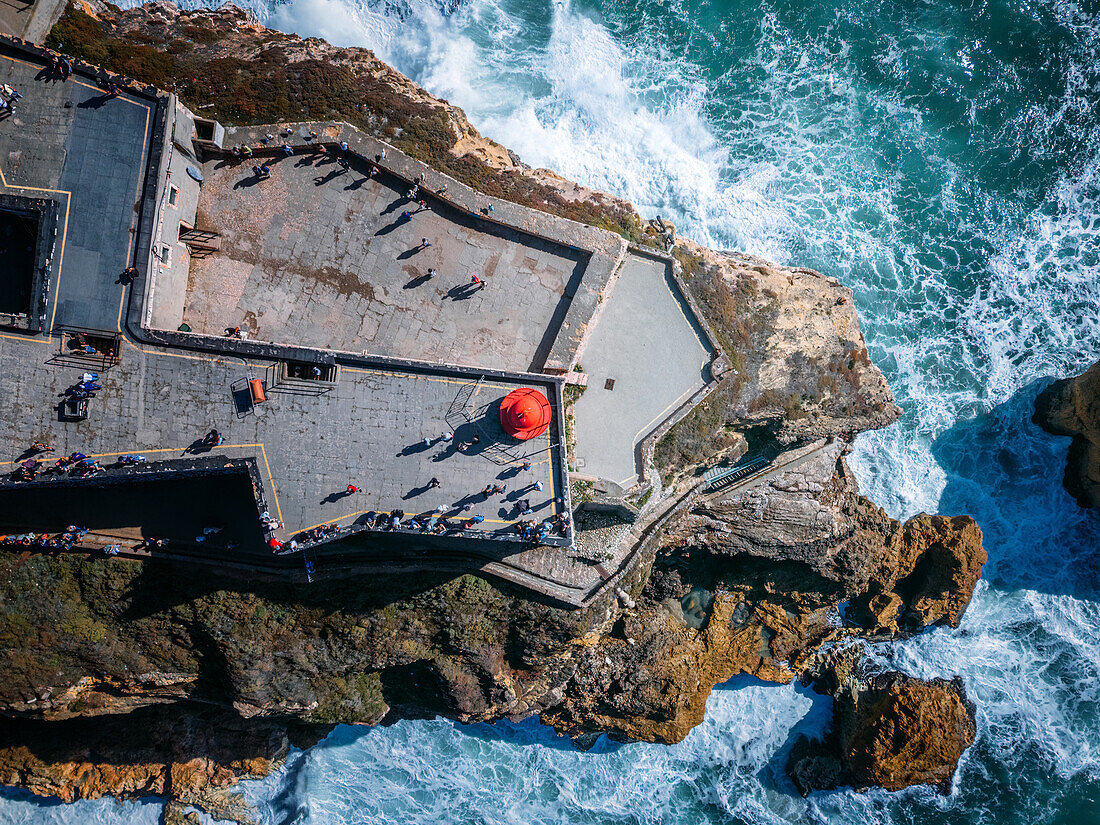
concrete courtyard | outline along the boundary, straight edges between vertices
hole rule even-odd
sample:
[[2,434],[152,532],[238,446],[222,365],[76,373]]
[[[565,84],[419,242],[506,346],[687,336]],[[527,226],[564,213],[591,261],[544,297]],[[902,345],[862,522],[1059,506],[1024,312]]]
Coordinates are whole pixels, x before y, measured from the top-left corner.
[[[386,173],[370,178],[366,163],[356,158],[346,170],[331,155],[310,152],[268,161],[273,171],[270,179],[259,181],[250,170],[254,162],[206,162],[197,227],[221,233],[220,252],[192,261],[184,319],[195,332],[218,335],[239,325],[251,339],[493,369],[540,370],[583,276],[587,255],[497,226],[426,195],[427,210],[404,198],[408,189]],[[475,274],[484,282],[480,289],[471,282]]]
[[[257,460],[271,513],[286,523],[285,536],[324,523],[348,522],[368,511],[428,512],[440,506],[452,517],[484,516],[480,530],[507,530],[518,518],[547,518],[559,512],[561,470],[547,433],[522,444],[508,438],[492,419],[492,402],[522,384],[363,369],[345,369],[336,388],[326,395],[306,395],[269,386],[268,399],[251,414],[239,415],[233,396],[234,383],[248,376],[248,367],[238,359],[207,358],[127,345],[121,364],[99,378],[104,389],[91,401],[88,421],[59,422],[56,407],[66,387],[79,379],[80,369],[49,363],[49,351],[34,341],[0,336],[0,371],[10,389],[0,396],[0,472],[10,472],[31,441],[45,441],[55,448],[52,457],[79,451],[110,464],[121,453],[141,453],[150,461],[184,457],[184,449],[214,426],[223,434],[224,444],[213,454]],[[462,423],[453,431],[447,420],[461,392],[474,423]],[[508,492],[486,498],[479,493],[488,484],[506,484]],[[534,513],[520,517],[519,500],[527,499]],[[472,441],[478,431],[482,441],[464,452],[457,444]],[[494,449],[494,436],[510,450],[509,456]],[[361,490],[350,496],[343,491],[350,483]],[[452,441],[440,441],[441,434],[453,432]]]
[[574,406],[577,468],[581,475],[609,480],[627,489],[638,481],[637,445],[708,382],[708,367],[714,354],[672,280],[667,262],[632,254],[628,257],[580,358],[588,379],[587,389]]
[[23,95],[13,116],[0,120],[0,192],[57,199],[63,220],[57,243],[46,330],[63,324],[115,331],[119,322],[125,290],[119,284],[120,273],[131,264],[131,252],[139,215],[138,204],[151,137],[152,105],[148,100],[124,93],[111,99],[85,77],[75,75],[64,82],[43,77],[41,66],[30,63],[0,45],[0,65],[5,81]]

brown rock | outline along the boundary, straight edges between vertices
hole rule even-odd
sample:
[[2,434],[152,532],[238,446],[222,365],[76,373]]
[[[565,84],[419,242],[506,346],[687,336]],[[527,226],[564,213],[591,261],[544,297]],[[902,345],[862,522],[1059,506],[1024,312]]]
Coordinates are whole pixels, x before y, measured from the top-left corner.
[[815,688],[832,694],[835,700],[833,728],[823,743],[802,738],[792,750],[787,770],[802,792],[851,785],[861,789],[873,786],[894,790],[921,784],[935,785],[942,793],[950,793],[952,778],[961,754],[973,743],[976,730],[974,705],[968,701],[961,678],[923,680],[895,671],[871,675],[864,674],[858,651],[851,648],[827,658],[825,664],[815,674]]
[[283,762],[289,748],[287,725],[269,720],[244,720],[225,710],[184,705],[172,706],[158,705],[125,714],[51,722],[24,719],[6,720],[0,732],[0,784],[23,786],[37,795],[57,797],[67,802],[110,795],[128,799],[152,795],[167,797],[172,803],[166,812],[166,821],[181,820],[183,806],[195,806],[217,818],[246,824],[255,821],[252,810],[232,788],[241,778],[263,776]]
[[1039,395],[1033,420],[1049,432],[1073,437],[1068,456],[1064,483],[1066,488],[1082,507],[1100,507],[1100,361],[1080,376],[1055,382]]
[[[919,515],[902,526],[857,493],[836,444],[812,460],[772,480],[734,502],[703,502],[669,527],[648,584],[621,622],[621,631],[595,637],[574,655],[577,665],[560,703],[542,712],[543,721],[576,738],[587,739],[603,731],[621,739],[678,742],[701,720],[712,686],[744,672],[767,681],[786,682],[797,676],[823,642],[856,634],[895,639],[937,624],[956,626],[969,602],[986,558],[980,530],[971,518]],[[706,620],[700,628],[689,627],[689,601],[698,593],[713,594]],[[847,604],[847,622],[839,622],[841,606]]]

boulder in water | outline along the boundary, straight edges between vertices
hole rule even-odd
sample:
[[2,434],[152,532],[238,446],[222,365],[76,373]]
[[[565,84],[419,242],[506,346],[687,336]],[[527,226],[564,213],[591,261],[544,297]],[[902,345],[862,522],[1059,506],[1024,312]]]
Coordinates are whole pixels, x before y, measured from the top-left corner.
[[832,728],[823,742],[802,737],[794,746],[787,764],[788,773],[802,794],[849,785],[861,790],[874,786],[893,791],[920,784],[934,785],[941,793],[949,794],[955,769],[963,752],[973,743],[976,730],[974,705],[968,700],[961,678],[924,680],[896,671],[869,674],[859,645],[828,653],[809,677],[816,690],[833,695],[835,704]]
[[1066,488],[1082,507],[1100,507],[1100,361],[1081,375],[1055,382],[1039,395],[1033,420],[1050,433],[1073,437],[1068,456],[1064,482]]

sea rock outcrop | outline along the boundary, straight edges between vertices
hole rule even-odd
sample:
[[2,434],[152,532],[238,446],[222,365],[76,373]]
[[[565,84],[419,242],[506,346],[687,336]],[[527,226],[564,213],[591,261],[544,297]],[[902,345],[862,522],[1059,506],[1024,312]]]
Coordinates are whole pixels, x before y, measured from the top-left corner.
[[654,463],[663,476],[673,477],[705,461],[713,463],[726,450],[736,450],[741,434],[756,432],[781,446],[827,437],[849,440],[860,432],[888,426],[902,414],[882,373],[870,362],[850,289],[831,278],[806,268],[780,266],[752,256],[711,250],[679,237],[672,251],[681,266],[681,275],[731,363],[717,389],[659,441],[654,452]]
[[868,673],[858,645],[826,655],[806,678],[817,690],[834,697],[834,716],[831,729],[822,743],[803,737],[793,746],[787,766],[788,773],[802,793],[845,786],[863,789],[873,786],[896,790],[920,784],[934,785],[941,793],[948,794],[960,756],[974,741],[976,731],[975,712],[960,678],[923,680],[896,671]]
[[677,742],[702,721],[706,700],[713,686],[742,672],[777,683],[793,680],[823,642],[853,635],[897,639],[934,624],[958,625],[986,559],[980,530],[972,518],[919,515],[901,525],[859,494],[836,443],[790,471],[729,501],[700,501],[667,526],[649,579],[632,609],[625,611],[609,632],[585,644],[574,654],[575,670],[560,703],[544,712],[542,719],[576,738],[607,731],[621,738]]
[[1064,485],[1082,507],[1100,507],[1100,361],[1080,375],[1054,382],[1041,393],[1036,402],[1035,422],[1051,433],[1073,437],[1069,450]]

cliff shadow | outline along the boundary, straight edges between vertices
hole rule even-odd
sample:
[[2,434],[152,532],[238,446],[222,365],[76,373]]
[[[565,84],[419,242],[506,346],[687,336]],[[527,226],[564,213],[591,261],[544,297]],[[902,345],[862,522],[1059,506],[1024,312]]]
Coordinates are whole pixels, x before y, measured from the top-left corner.
[[[152,705],[123,714],[112,714],[53,721],[8,717],[0,728],[0,750],[25,748],[30,758],[47,764],[90,763],[95,766],[114,766],[124,771],[131,765],[139,772],[146,766],[165,766],[173,762],[183,763],[195,759],[206,759],[223,766],[256,758],[277,759],[284,753],[291,727],[299,734],[315,728],[314,740],[330,726],[303,725],[276,719],[244,719],[233,710],[201,703],[183,701],[170,704]],[[46,805],[58,803],[47,798],[40,801]]]
[[968,420],[958,422],[934,440],[931,452],[947,477],[936,511],[947,515],[972,514],[983,531],[985,548],[990,557],[982,577],[996,588],[1008,590],[1026,589],[1093,600],[1100,597],[1100,513],[1079,507],[1062,485],[1071,438],[1051,435],[1032,422],[1036,397],[1052,380],[1043,378],[1029,384],[1003,403]]
[[181,561],[150,561],[143,562],[141,573],[133,580],[125,596],[126,605],[119,618],[132,621],[167,611],[174,607],[205,598],[220,599],[219,593],[249,594],[283,605],[365,612],[381,609],[413,598],[457,578],[463,572],[449,570],[402,573],[366,572],[351,574],[338,578],[328,578],[315,582],[260,579],[241,577],[214,568]]

